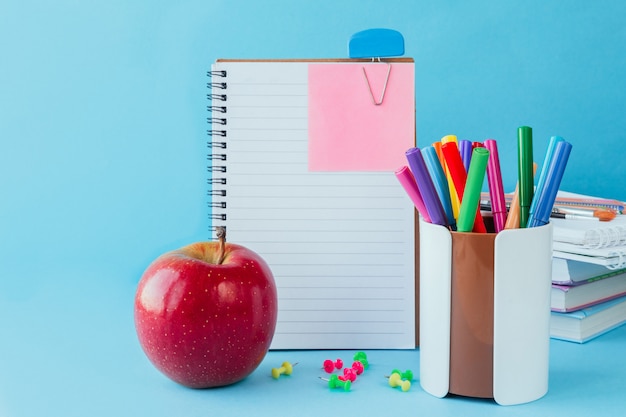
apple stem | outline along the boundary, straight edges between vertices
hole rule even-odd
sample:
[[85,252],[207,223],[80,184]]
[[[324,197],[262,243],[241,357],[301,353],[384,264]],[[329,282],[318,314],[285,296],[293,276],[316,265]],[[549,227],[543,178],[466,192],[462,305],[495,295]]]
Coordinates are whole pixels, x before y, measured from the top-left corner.
[[218,226],[217,228],[216,226],[216,235],[219,240],[219,250],[218,255],[217,264],[222,264],[224,260],[225,256],[225,252],[226,232],[226,228],[222,226]]

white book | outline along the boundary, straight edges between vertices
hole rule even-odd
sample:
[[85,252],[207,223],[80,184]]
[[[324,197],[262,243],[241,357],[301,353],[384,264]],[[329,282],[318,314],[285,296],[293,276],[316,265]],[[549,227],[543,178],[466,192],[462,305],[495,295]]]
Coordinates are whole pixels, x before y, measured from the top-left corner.
[[552,257],[552,283],[562,285],[575,285],[593,279],[600,279],[604,277],[612,276],[621,273],[626,273],[626,267],[621,269],[610,269],[605,266],[587,262],[584,262],[561,258]]
[[568,313],[552,312],[550,320],[550,336],[553,338],[582,343],[586,342],[607,332],[625,323],[626,323],[626,297],[622,297],[617,299],[612,300],[584,309]]
[[626,272],[612,276],[590,281],[576,285],[570,286],[553,284],[551,291],[551,307],[552,311],[568,312],[577,310],[621,296],[626,295]]

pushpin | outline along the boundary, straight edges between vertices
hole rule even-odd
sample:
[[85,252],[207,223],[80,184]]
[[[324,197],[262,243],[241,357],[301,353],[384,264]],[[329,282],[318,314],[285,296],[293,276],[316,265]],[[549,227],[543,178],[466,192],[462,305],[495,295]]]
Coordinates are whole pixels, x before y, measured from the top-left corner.
[[405,379],[410,381],[413,380],[413,374],[411,370],[408,370],[404,372],[399,371],[401,370],[395,369],[391,372],[392,374],[396,373],[400,375],[401,377],[401,379]]
[[334,363],[332,360],[328,359],[323,362],[323,369],[328,373],[332,373],[336,367],[336,369],[341,369],[343,366],[343,362],[341,359],[337,359]]
[[329,379],[327,379],[320,377],[321,380],[326,381],[328,382],[328,386],[330,389],[341,388],[345,391],[350,391],[351,385],[351,380],[341,381],[336,374],[332,374]]
[[271,374],[274,379],[278,379],[279,378],[281,374],[287,375],[291,375],[291,374],[293,370],[293,366],[297,365],[297,363],[294,363],[293,365],[289,362],[283,362],[280,368],[272,368],[271,373]]
[[357,372],[352,368],[344,368],[343,371],[343,375],[339,376],[338,377],[339,380],[344,381],[348,380],[352,382],[356,381],[357,376]]
[[343,376],[339,376],[339,380],[345,381],[346,379],[350,379],[353,383],[356,379],[358,375],[362,374],[364,370],[362,363],[359,361],[354,361],[352,367],[350,368],[344,368],[343,372],[344,374]]
[[358,375],[362,374],[364,370],[364,368],[363,364],[359,361],[354,361],[352,365],[352,368],[356,373]]
[[389,378],[389,385],[394,388],[399,386],[403,392],[407,392],[410,388],[412,383],[408,380],[402,380],[400,374],[398,373],[392,373],[390,377]]
[[354,361],[358,361],[362,364],[364,369],[367,369],[369,366],[368,359],[367,361],[367,356],[365,353],[365,352],[360,351],[356,353],[353,358]]

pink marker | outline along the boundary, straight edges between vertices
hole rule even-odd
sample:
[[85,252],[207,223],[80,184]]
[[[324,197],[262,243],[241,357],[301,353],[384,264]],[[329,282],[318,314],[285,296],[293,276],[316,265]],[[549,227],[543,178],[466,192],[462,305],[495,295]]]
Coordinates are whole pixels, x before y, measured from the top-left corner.
[[431,221],[421,195],[418,188],[414,177],[410,170],[406,165],[402,167],[394,173],[414,204],[419,213],[424,219],[426,221],[430,223]]
[[493,216],[495,231],[499,232],[505,228],[507,215],[507,211],[505,199],[497,145],[496,141],[492,139],[488,139],[484,141],[484,145],[490,152],[487,169],[488,182],[491,204],[491,208]]

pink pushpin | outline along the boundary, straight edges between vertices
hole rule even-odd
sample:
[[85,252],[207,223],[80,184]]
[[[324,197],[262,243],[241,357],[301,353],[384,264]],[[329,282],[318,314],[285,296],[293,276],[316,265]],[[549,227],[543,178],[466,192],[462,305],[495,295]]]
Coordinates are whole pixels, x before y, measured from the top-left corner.
[[335,369],[341,369],[343,366],[343,361],[340,359],[338,359],[334,362],[328,359],[323,362],[323,369],[328,373],[332,373]]
[[343,371],[344,376],[339,376],[338,378],[343,381],[349,380],[349,381],[353,382],[356,380],[357,376],[357,372],[352,368],[344,368]]
[[356,373],[358,375],[362,374],[364,370],[364,368],[363,364],[359,361],[355,361],[352,365],[352,368]]

